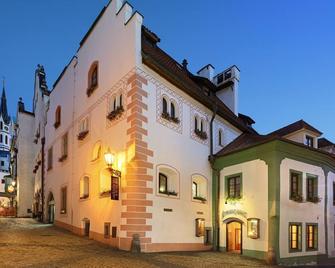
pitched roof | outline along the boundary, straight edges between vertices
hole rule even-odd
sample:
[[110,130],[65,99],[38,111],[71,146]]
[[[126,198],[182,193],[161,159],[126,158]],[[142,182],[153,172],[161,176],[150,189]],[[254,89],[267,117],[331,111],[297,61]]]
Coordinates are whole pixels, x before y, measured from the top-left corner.
[[282,137],[297,131],[299,130],[306,129],[315,133],[319,135],[322,135],[322,132],[321,132],[303,120],[300,120],[277,130],[273,132],[269,133],[269,135],[276,135]]
[[319,139],[318,140],[318,148],[322,148],[330,146],[335,146],[335,144],[327,139],[325,138],[321,138]]
[[160,40],[157,35],[146,28],[142,26],[142,57],[143,63],[158,73],[167,80],[211,110],[213,110],[216,105],[217,107],[217,114],[242,131],[253,133],[257,131],[246,125],[244,121],[233,113],[215,94],[216,87],[212,82],[205,78],[194,75],[165,52],[156,45]]

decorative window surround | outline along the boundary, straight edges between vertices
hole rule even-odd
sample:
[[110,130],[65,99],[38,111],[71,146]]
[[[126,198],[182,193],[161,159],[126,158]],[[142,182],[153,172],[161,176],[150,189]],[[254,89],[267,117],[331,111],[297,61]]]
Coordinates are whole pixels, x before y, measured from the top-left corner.
[[[202,111],[199,107],[193,105],[191,106],[190,129],[190,137],[198,142],[208,146],[209,144],[209,134],[208,136],[209,130],[209,119],[208,121],[209,116]],[[197,123],[198,127],[199,128],[195,129],[195,118],[197,118]],[[203,125],[202,130],[201,129],[201,121]]]
[[126,96],[126,92],[127,88],[125,83],[124,82],[121,86],[121,90],[119,89],[115,92],[111,94],[108,96],[107,105],[107,117],[106,115],[107,121],[107,128],[108,128],[114,125],[124,119],[125,119],[126,115],[126,109],[127,105],[126,98],[123,96]]
[[84,140],[85,138],[89,133],[89,117],[87,116],[85,117],[79,122],[78,131],[77,139],[80,141]]
[[[170,89],[166,87],[161,84],[156,84],[156,118],[157,122],[177,132],[178,133],[182,134],[182,112],[183,100],[181,96],[180,96]],[[165,98],[167,102],[167,110],[163,112],[163,98]],[[174,106],[174,110],[175,116],[171,115],[171,104],[175,105]]]

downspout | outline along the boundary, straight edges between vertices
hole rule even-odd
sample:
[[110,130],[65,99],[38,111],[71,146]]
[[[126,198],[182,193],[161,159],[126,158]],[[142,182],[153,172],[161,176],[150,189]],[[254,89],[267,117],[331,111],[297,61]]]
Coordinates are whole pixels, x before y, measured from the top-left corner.
[[41,221],[44,222],[44,179],[45,181],[44,174],[44,168],[45,150],[45,138],[44,136],[41,140],[42,147],[41,152],[42,152],[41,157],[41,189],[42,207],[42,212]]
[[[217,187],[215,196],[214,194],[213,196],[213,200],[215,197],[215,201],[213,203],[213,215],[214,213],[213,222],[213,250],[219,251],[220,248],[219,243],[219,210],[219,205],[220,187],[219,170],[215,168],[214,163],[215,163],[214,150],[214,130],[213,132],[214,126],[213,128],[215,118],[217,113],[217,102],[215,99],[213,102],[212,111],[213,113],[210,122],[210,151],[209,160],[212,170],[212,175],[213,173],[212,179],[217,181],[216,182],[216,187]],[[213,194],[215,190],[216,189],[212,189]],[[214,175],[215,173],[215,177],[214,179]],[[214,185],[214,183],[211,184]]]

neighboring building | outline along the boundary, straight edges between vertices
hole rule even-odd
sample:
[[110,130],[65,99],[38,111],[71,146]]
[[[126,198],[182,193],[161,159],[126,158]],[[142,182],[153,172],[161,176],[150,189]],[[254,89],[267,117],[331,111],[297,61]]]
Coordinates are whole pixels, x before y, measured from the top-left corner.
[[214,208],[218,210],[215,229],[219,232],[219,239],[216,243],[222,250],[235,251],[248,256],[264,259],[274,257],[278,263],[290,265],[294,264],[321,263],[335,257],[334,235],[335,231],[335,155],[318,149],[318,139],[322,133],[305,122],[301,120],[288,126],[267,135],[243,134],[216,154],[214,167],[216,171],[215,188],[219,188],[219,195],[213,195]]
[[[34,152],[26,156],[27,162],[39,176],[35,178],[35,194],[41,189],[40,199],[43,203],[44,220],[123,250],[130,250],[132,242],[139,238],[142,252],[219,249],[287,264],[317,262],[335,257],[334,240],[334,223],[335,158],[333,154],[318,149],[318,140],[322,133],[302,120],[267,135],[259,135],[252,127],[254,120],[238,111],[239,70],[235,65],[217,74],[209,63],[194,75],[187,68],[186,59],[180,64],[158,47],[159,37],[142,25],[143,17],[127,3],[119,0],[110,2],[102,11],[81,42],[79,49],[54,84],[51,92],[35,87],[34,112],[27,121],[27,137],[37,137],[37,147],[28,142]],[[39,139],[45,136],[45,150]],[[21,167],[18,159],[18,174]]]
[[13,157],[16,168],[17,194],[17,205],[18,209],[17,216],[22,217],[32,216],[42,219],[43,212],[42,203],[42,197],[43,193],[41,185],[43,173],[42,171],[43,163],[42,159],[43,155],[45,118],[48,101],[49,92],[46,85],[45,74],[43,66],[38,65],[35,75],[35,80],[33,104],[33,111],[31,112],[26,110],[22,98],[18,103],[16,129],[16,136],[14,145],[14,153]]
[[4,84],[3,86],[0,107],[0,207],[5,207],[5,208],[13,206],[13,194],[11,191],[11,184],[12,182],[10,174],[11,165],[10,164],[11,157],[10,156],[10,147],[12,139],[13,131],[13,124],[11,119],[8,113],[7,106],[7,102]]

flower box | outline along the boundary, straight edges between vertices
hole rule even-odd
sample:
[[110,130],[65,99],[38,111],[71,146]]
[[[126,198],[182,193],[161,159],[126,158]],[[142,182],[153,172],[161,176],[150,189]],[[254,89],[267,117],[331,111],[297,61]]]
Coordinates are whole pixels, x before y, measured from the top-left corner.
[[60,126],[60,122],[55,122],[54,125],[55,129],[56,129]]
[[208,200],[207,199],[203,197],[199,196],[194,196],[193,198],[194,200],[198,200],[204,203]]
[[94,85],[90,87],[86,90],[88,91],[86,92],[88,97],[90,97],[93,93],[97,87],[97,85]]
[[317,196],[312,197],[307,198],[307,200],[306,201],[314,203],[319,203],[321,200],[321,198]]
[[112,121],[116,119],[119,118],[124,111],[124,110],[123,106],[119,106],[116,110],[112,111],[107,115],[107,120],[108,118],[111,122]]
[[196,129],[194,132],[198,138],[200,138],[202,140],[206,140],[208,137],[206,132],[204,131],[203,131]]
[[67,155],[64,155],[59,158],[59,162],[62,162],[66,160],[67,159]]
[[179,124],[180,122],[179,118],[175,117],[171,117],[168,113],[163,112],[161,115],[162,118],[174,123]]
[[80,132],[77,137],[79,139],[77,140],[82,140],[88,135],[89,131],[87,130]]
[[303,202],[303,196],[299,194],[293,194],[290,199],[293,201],[301,203]]

